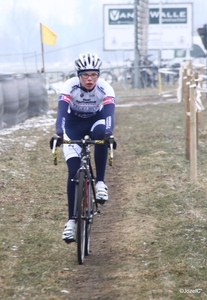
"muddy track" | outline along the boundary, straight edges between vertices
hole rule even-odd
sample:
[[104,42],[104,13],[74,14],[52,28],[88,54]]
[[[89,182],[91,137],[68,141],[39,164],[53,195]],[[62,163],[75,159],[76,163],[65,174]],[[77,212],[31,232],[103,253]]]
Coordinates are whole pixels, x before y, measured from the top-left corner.
[[[117,267],[117,260],[120,264],[121,256],[120,258],[118,249],[121,241],[121,230],[122,226],[123,212],[120,207],[122,202],[120,197],[123,192],[124,186],[123,176],[122,179],[120,175],[122,173],[121,164],[117,162],[121,160],[121,154],[119,149],[115,153],[116,158],[113,167],[107,167],[106,176],[106,184],[108,185],[109,193],[109,199],[108,203],[100,207],[101,214],[95,216],[91,234],[91,252],[89,256],[85,258],[84,265],[77,265],[72,277],[68,274],[68,288],[69,292],[68,299],[115,299],[120,296],[115,292],[113,292],[113,286],[115,283],[111,276],[115,271]],[[76,243],[67,247],[72,247],[76,250]]]

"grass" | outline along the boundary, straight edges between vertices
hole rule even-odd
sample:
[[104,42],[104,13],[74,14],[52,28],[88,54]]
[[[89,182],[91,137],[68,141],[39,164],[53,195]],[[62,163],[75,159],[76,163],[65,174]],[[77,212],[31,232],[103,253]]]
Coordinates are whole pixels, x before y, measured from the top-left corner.
[[[43,300],[58,299],[160,299],[207,299],[206,262],[207,253],[206,246],[207,232],[206,217],[207,213],[206,198],[206,134],[207,130],[206,111],[202,112],[202,121],[199,127],[198,162],[198,182],[194,183],[190,182],[190,163],[185,158],[185,151],[183,103],[161,103],[163,104],[126,107],[117,107],[115,135],[118,144],[113,167],[107,167],[106,182],[109,188],[110,202],[101,209],[101,214],[96,217],[93,225],[91,254],[82,266],[77,265],[76,244],[68,246],[61,241],[61,233],[67,217],[66,188],[67,169],[60,150],[58,167],[52,165],[52,158],[48,143],[49,138],[54,132],[54,125],[50,125],[49,129],[39,127],[28,130],[20,129],[10,134],[2,141],[0,161],[1,166],[0,189],[0,226],[1,230],[0,241],[0,260],[1,264],[0,281],[0,298],[4,300],[17,299],[39,299]],[[134,102],[140,101],[134,98]]]

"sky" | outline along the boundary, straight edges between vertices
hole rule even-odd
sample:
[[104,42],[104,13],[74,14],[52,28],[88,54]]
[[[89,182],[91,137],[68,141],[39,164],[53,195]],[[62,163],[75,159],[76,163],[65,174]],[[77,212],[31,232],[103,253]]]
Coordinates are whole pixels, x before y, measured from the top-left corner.
[[[56,69],[61,68],[69,71],[73,66],[74,59],[81,53],[89,51],[98,53],[104,61],[108,61],[123,60],[133,56],[133,51],[103,51],[103,4],[134,4],[134,0],[31,0],[0,0],[0,72],[8,70],[19,71],[29,72],[41,69],[42,63],[40,33],[40,22],[48,27],[57,34],[57,39],[55,47],[44,45],[44,53],[46,70],[52,68]],[[163,3],[193,3],[193,31],[196,35],[196,29],[203,26],[207,21],[207,4],[206,0],[180,0],[162,0]],[[159,3],[159,1],[150,0],[150,3]]]

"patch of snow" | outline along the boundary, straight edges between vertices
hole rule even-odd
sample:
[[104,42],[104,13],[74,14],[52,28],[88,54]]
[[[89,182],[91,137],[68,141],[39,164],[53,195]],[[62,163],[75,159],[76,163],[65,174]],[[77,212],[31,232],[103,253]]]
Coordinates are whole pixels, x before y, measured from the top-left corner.
[[33,140],[28,142],[27,138],[29,137],[25,136],[24,131],[22,131],[22,136],[14,137],[13,138],[13,133],[19,130],[23,130],[28,131],[35,128],[41,130],[41,132],[48,133],[52,125],[54,126],[54,130],[55,132],[55,127],[56,115],[56,111],[51,110],[46,114],[28,119],[21,123],[9,128],[7,128],[0,130],[0,153],[4,151],[13,145],[18,143],[20,144],[24,144],[24,147],[28,149],[29,148],[33,147],[36,143],[34,139],[38,137],[37,136],[33,136]]

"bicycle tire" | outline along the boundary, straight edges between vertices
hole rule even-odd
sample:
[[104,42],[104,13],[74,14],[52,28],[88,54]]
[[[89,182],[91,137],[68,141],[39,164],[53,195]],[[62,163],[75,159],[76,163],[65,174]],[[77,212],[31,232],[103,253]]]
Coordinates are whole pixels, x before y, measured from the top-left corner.
[[126,90],[132,89],[133,85],[133,74],[131,70],[127,70],[123,72],[121,76],[121,84],[123,89]]
[[85,213],[86,215],[85,206],[85,187],[84,183],[85,179],[85,172],[83,171],[81,171],[79,175],[79,181],[77,187],[78,191],[77,192],[77,250],[78,262],[79,264],[83,264],[84,263],[85,249],[85,244],[86,224],[86,218]]
[[90,239],[91,227],[91,223],[87,222],[86,226],[85,241],[85,256],[88,256],[90,252]]
[[67,74],[66,78],[69,79],[77,76],[77,72],[75,71],[71,71]]
[[56,94],[57,96],[57,93],[53,86],[50,85],[47,89],[47,93],[51,94],[51,93],[48,93],[52,91],[52,93],[53,94]]
[[112,73],[107,71],[103,71],[102,73],[101,71],[100,78],[101,78],[108,82],[110,84],[112,84],[114,81],[114,77]]
[[88,197],[88,217],[86,225],[85,243],[85,256],[88,256],[90,252],[90,244],[91,228],[93,220],[94,210],[94,203],[92,195],[91,187],[91,183],[88,183],[87,181]]

